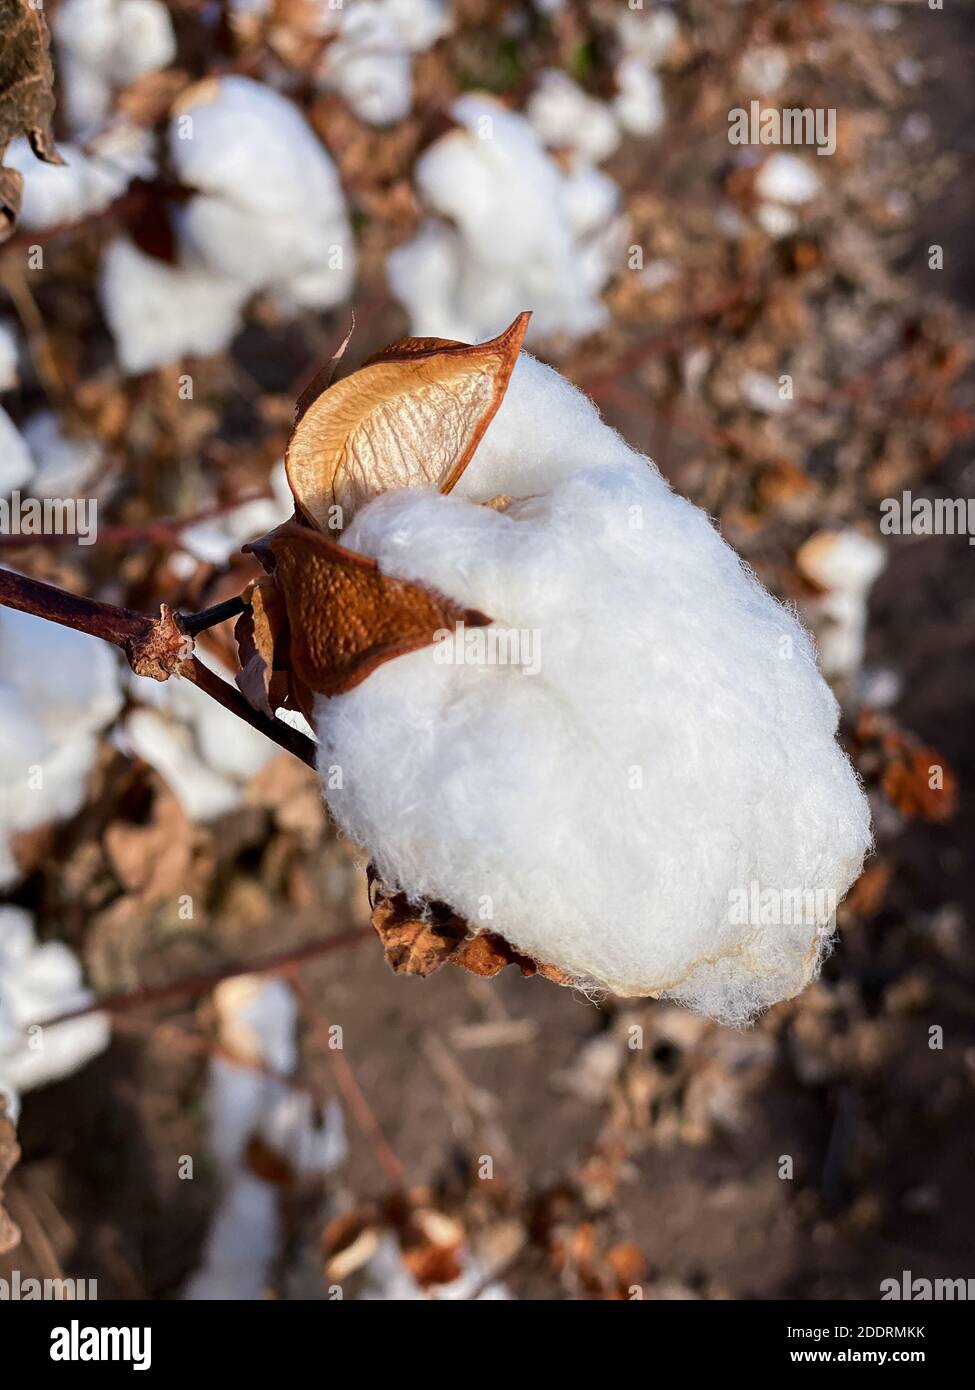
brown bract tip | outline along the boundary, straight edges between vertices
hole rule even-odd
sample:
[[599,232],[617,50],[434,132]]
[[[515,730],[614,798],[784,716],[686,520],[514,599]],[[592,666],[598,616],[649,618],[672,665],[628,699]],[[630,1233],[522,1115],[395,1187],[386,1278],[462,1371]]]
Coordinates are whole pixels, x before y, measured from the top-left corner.
[[388,489],[428,484],[448,493],[462,475],[503,398],[531,316],[528,312],[520,314],[504,333],[487,343],[470,345],[434,338],[408,338],[389,346],[356,371],[311,398],[318,379],[301,396],[298,415],[286,454],[287,476],[298,507],[315,526],[323,530],[330,528],[343,527],[362,503]]

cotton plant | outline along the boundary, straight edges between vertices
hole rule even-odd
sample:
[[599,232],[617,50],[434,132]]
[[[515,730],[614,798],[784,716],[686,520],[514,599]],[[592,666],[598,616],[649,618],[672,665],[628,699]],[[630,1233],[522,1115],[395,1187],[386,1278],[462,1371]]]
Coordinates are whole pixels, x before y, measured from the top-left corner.
[[193,192],[177,217],[178,257],[175,266],[152,260],[126,238],[119,238],[108,248],[101,271],[100,298],[124,370],[137,374],[189,354],[210,355],[225,349],[241,326],[247,300],[257,293],[269,294],[287,314],[332,308],[347,298],[355,277],[356,257],[344,196],[334,163],[295,104],[260,82],[240,75],[207,79],[185,91],[171,118],[168,135],[170,156],[180,181]]
[[80,964],[68,946],[58,941],[38,943],[30,914],[21,908],[0,905],[0,1093],[8,1097],[10,1111],[15,1115],[21,1093],[70,1075],[107,1047],[111,1029],[107,1016],[96,1012],[44,1026],[46,1021],[73,1010],[86,1008],[93,999],[83,982]]
[[64,106],[73,133],[84,138],[96,132],[110,118],[116,92],[140,78],[171,65],[176,56],[176,38],[169,10],[162,0],[66,0],[58,7],[53,27],[60,71],[65,91]]
[[498,322],[512,318],[524,301],[534,304],[532,331],[537,339],[577,339],[607,324],[609,312],[600,297],[622,255],[626,231],[618,187],[605,173],[583,160],[564,171],[550,154],[527,118],[507,109],[490,96],[471,93],[457,100],[451,110],[456,127],[429,146],[416,163],[415,184],[430,213],[413,239],[389,254],[386,273],[394,295],[407,309],[413,334],[441,334],[464,340],[487,336]]
[[187,1282],[183,1297],[195,1301],[222,1299],[255,1300],[264,1293],[285,1238],[281,1187],[251,1162],[252,1145],[259,1142],[295,1179],[322,1177],[340,1166],[347,1154],[340,1107],[331,1103],[320,1121],[315,1117],[309,1095],[290,1084],[297,1062],[297,1007],[293,990],[281,980],[242,975],[223,981],[214,992],[221,1051],[211,1059],[207,1103],[210,1153],[216,1164],[220,1189],[219,1201],[204,1246],[200,1265]]
[[88,779],[97,751],[98,735],[118,714],[122,701],[119,668],[114,654],[101,646],[93,646],[83,634],[13,609],[0,608],[0,748],[0,887],[10,886],[20,876],[13,844],[16,835],[75,815],[84,801]]
[[[673,492],[655,467],[602,421],[591,402],[559,374],[520,350],[528,320],[522,314],[501,337],[475,347],[442,339],[407,339],[302,404],[286,460],[298,517],[251,546],[267,571],[238,630],[248,693],[269,712],[292,701],[314,724],[324,795],[339,826],[368,856],[388,958],[398,968],[426,975],[447,957],[487,975],[509,960],[590,992],[672,998],[724,1023],[741,1024],[813,979],[829,946],[835,906],[858,875],[871,838],[868,802],[836,738],[839,706],[818,670],[813,643],[791,612],[764,590],[699,509]],[[777,903],[816,903],[816,911],[772,910]]]
[[412,71],[414,55],[428,50],[452,28],[452,17],[446,0],[347,0],[344,4],[323,10],[323,30],[328,39],[318,76],[322,87],[340,94],[357,117],[371,125],[386,126],[407,118],[412,109]]

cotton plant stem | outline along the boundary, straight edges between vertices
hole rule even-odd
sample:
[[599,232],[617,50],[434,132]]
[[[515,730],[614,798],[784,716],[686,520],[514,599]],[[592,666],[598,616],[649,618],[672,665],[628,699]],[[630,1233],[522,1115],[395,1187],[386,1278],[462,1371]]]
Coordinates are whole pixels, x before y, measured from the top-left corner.
[[164,606],[158,617],[73,594],[54,586],[0,567],[0,606],[7,606],[114,643],[122,650],[135,673],[160,680],[176,675],[191,681],[223,707],[312,768],[316,765],[316,743],[289,725],[253,709],[241,692],[192,656],[193,635],[240,611],[246,606],[237,599],[197,614],[177,615]]

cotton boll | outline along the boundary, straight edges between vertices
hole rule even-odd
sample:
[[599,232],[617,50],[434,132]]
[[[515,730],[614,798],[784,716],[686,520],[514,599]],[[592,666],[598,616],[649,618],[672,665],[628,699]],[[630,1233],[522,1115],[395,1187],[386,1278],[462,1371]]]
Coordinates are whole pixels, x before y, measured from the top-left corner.
[[169,10],[158,0],[64,0],[56,15],[55,35],[67,92],[67,111],[73,130],[89,133],[110,114],[114,90],[169,65],[176,56],[176,41]]
[[188,1282],[184,1297],[191,1300],[220,1299],[253,1300],[262,1296],[284,1239],[280,1187],[255,1175],[248,1161],[248,1145],[258,1136],[298,1174],[327,1174],[344,1161],[346,1149],[340,1108],[330,1105],[320,1126],[315,1124],[308,1095],[294,1090],[285,1080],[294,1070],[297,1058],[297,1009],[294,994],[282,980],[243,975],[224,981],[214,993],[221,1046],[238,1058],[217,1055],[211,1062],[207,1101],[210,1149],[218,1164],[223,1192],[204,1247],[201,1265]]
[[[546,490],[501,512],[419,489],[384,494],[359,511],[343,539],[350,548],[374,556],[385,572],[428,584],[534,641],[538,663],[447,664],[438,645],[385,664],[352,692],[315,704],[322,767],[341,766],[344,786],[325,791],[331,810],[349,837],[366,848],[385,883],[419,900],[446,902],[477,929],[488,927],[533,958],[553,964],[582,985],[626,995],[667,995],[722,1021],[741,1023],[771,1003],[797,993],[816,971],[830,932],[819,905],[835,906],[858,873],[870,839],[868,807],[853,771],[835,741],[838,705],[817,671],[812,643],[791,615],[759,585],[696,507],[671,493],[648,460],[633,459],[617,436],[588,417],[594,466],[575,471],[570,460]],[[812,893],[817,910],[794,921],[786,904],[774,924],[740,908],[753,886],[787,904]],[[514,453],[505,491],[524,496],[537,488],[531,462],[523,478]],[[545,391],[538,382],[538,413],[523,441],[544,434]]]
[[200,259],[216,273],[253,291],[263,288],[301,307],[327,308],[342,301],[350,291],[355,275],[355,256],[344,198],[334,164],[297,107],[282,96],[252,79],[234,76],[197,84],[170,126],[170,150],[182,182],[199,190],[184,211],[179,226],[187,259]]
[[851,527],[841,531],[820,531],[801,546],[796,557],[797,567],[802,575],[824,591],[804,604],[804,613],[816,633],[821,667],[828,677],[840,679],[855,675],[863,661],[867,623],[867,607],[870,590],[886,565],[886,553],[882,543]]
[[349,11],[340,36],[327,50],[325,72],[327,84],[343,96],[360,119],[376,125],[392,124],[406,117],[410,113],[412,71],[410,57],[400,44],[397,27],[380,5],[370,5],[362,1]]
[[613,109],[621,125],[633,135],[647,137],[658,133],[664,127],[666,116],[662,86],[656,73],[648,69],[636,58],[629,57],[621,60],[615,71],[615,78],[618,91],[613,101]]
[[27,443],[6,411],[0,406],[0,496],[4,496],[21,487],[32,477],[35,465]]
[[[415,183],[433,212],[454,222],[451,230],[438,223],[425,225],[413,242],[392,252],[386,265],[392,291],[410,308],[413,333],[447,332],[466,340],[488,337],[529,303],[534,311],[529,333],[537,338],[582,335],[605,322],[606,311],[598,297],[612,270],[612,247],[618,237],[618,197],[610,210],[607,176],[590,171],[591,178],[563,174],[526,120],[489,97],[471,94],[456,102],[451,112],[461,126],[434,143],[418,160]],[[590,203],[598,188],[605,222],[597,227]],[[573,225],[586,207],[585,234],[579,234]]]
[[104,256],[100,274],[99,293],[102,308],[113,335],[120,364],[127,373],[140,373],[178,360],[188,354],[206,356],[224,351],[240,327],[242,311],[249,294],[247,286],[214,273],[211,269],[197,265],[171,266],[146,255],[125,238],[119,238],[110,245]]
[[756,190],[759,197],[790,206],[798,206],[813,199],[820,188],[820,180],[815,172],[806,161],[792,154],[775,154],[766,160],[759,172],[756,182]]
[[565,73],[558,69],[545,69],[540,73],[537,84],[526,108],[526,116],[542,141],[547,147],[568,149],[596,164],[608,157],[619,145],[619,129],[611,111],[586,93]]
[[675,15],[667,9],[640,10],[622,8],[616,15],[617,35],[624,50],[650,67],[656,67],[662,64],[670,54],[679,36],[679,26]]
[[412,55],[430,48],[452,26],[449,8],[439,0],[358,0],[342,9],[338,18],[336,36],[326,49],[321,70],[322,85],[341,94],[359,119],[375,125],[389,125],[405,118],[412,109]]
[[37,943],[30,914],[19,908],[0,906],[0,1086],[6,1091],[21,1092],[68,1076],[108,1046],[110,1023],[104,1014],[93,1014],[27,1033],[27,1029],[58,1015],[89,1004],[91,993],[83,987],[80,965],[68,947],[59,942]]

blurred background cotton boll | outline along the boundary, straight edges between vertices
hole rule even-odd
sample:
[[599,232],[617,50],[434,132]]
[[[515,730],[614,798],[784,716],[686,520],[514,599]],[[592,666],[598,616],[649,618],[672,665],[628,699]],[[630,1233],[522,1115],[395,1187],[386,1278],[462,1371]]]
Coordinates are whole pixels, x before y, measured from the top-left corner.
[[[16,1096],[19,1163],[0,1179],[21,1244],[0,1257],[0,1276],[96,1278],[101,1299],[368,1300],[874,1300],[890,1275],[970,1280],[975,1228],[967,1151],[975,1045],[972,618],[975,613],[971,225],[975,125],[969,5],[686,0],[178,0],[9,0],[4,12],[50,26],[52,71],[0,106],[0,568],[138,613],[201,613],[248,595],[257,651],[241,673],[232,617],[200,632],[195,653],[204,669],[314,738],[270,640],[275,594],[247,543],[295,514],[284,465],[296,407],[406,335],[487,342],[530,309],[529,345],[452,496],[383,497],[354,515],[329,513],[327,535],[484,605],[495,632],[544,626],[535,675],[489,663],[429,669],[414,651],[330,703],[318,773],[191,682],[138,677],[110,644],[4,606],[0,619],[0,1093]],[[634,920],[658,927],[671,964],[688,943],[742,946],[691,995],[705,1012],[735,1019],[789,990],[733,991],[757,942],[770,980],[822,968],[816,980],[739,1031],[665,1001],[558,987],[527,962],[477,977],[453,963],[471,926],[493,970],[490,936],[517,915],[523,946],[567,936],[566,922],[526,901],[601,923],[599,977],[625,986]],[[465,917],[397,897],[326,808],[326,797],[393,877],[422,839],[416,882],[463,886]],[[826,922],[787,921],[797,890],[828,896],[841,842],[854,873],[866,798],[876,845]],[[824,764],[799,738],[811,690],[838,748]],[[356,453],[327,438],[347,472],[388,442],[387,419],[368,418]],[[756,650],[751,571],[771,595]],[[430,468],[452,449],[430,435],[414,448]],[[488,838],[509,846],[502,862],[483,871]]]

